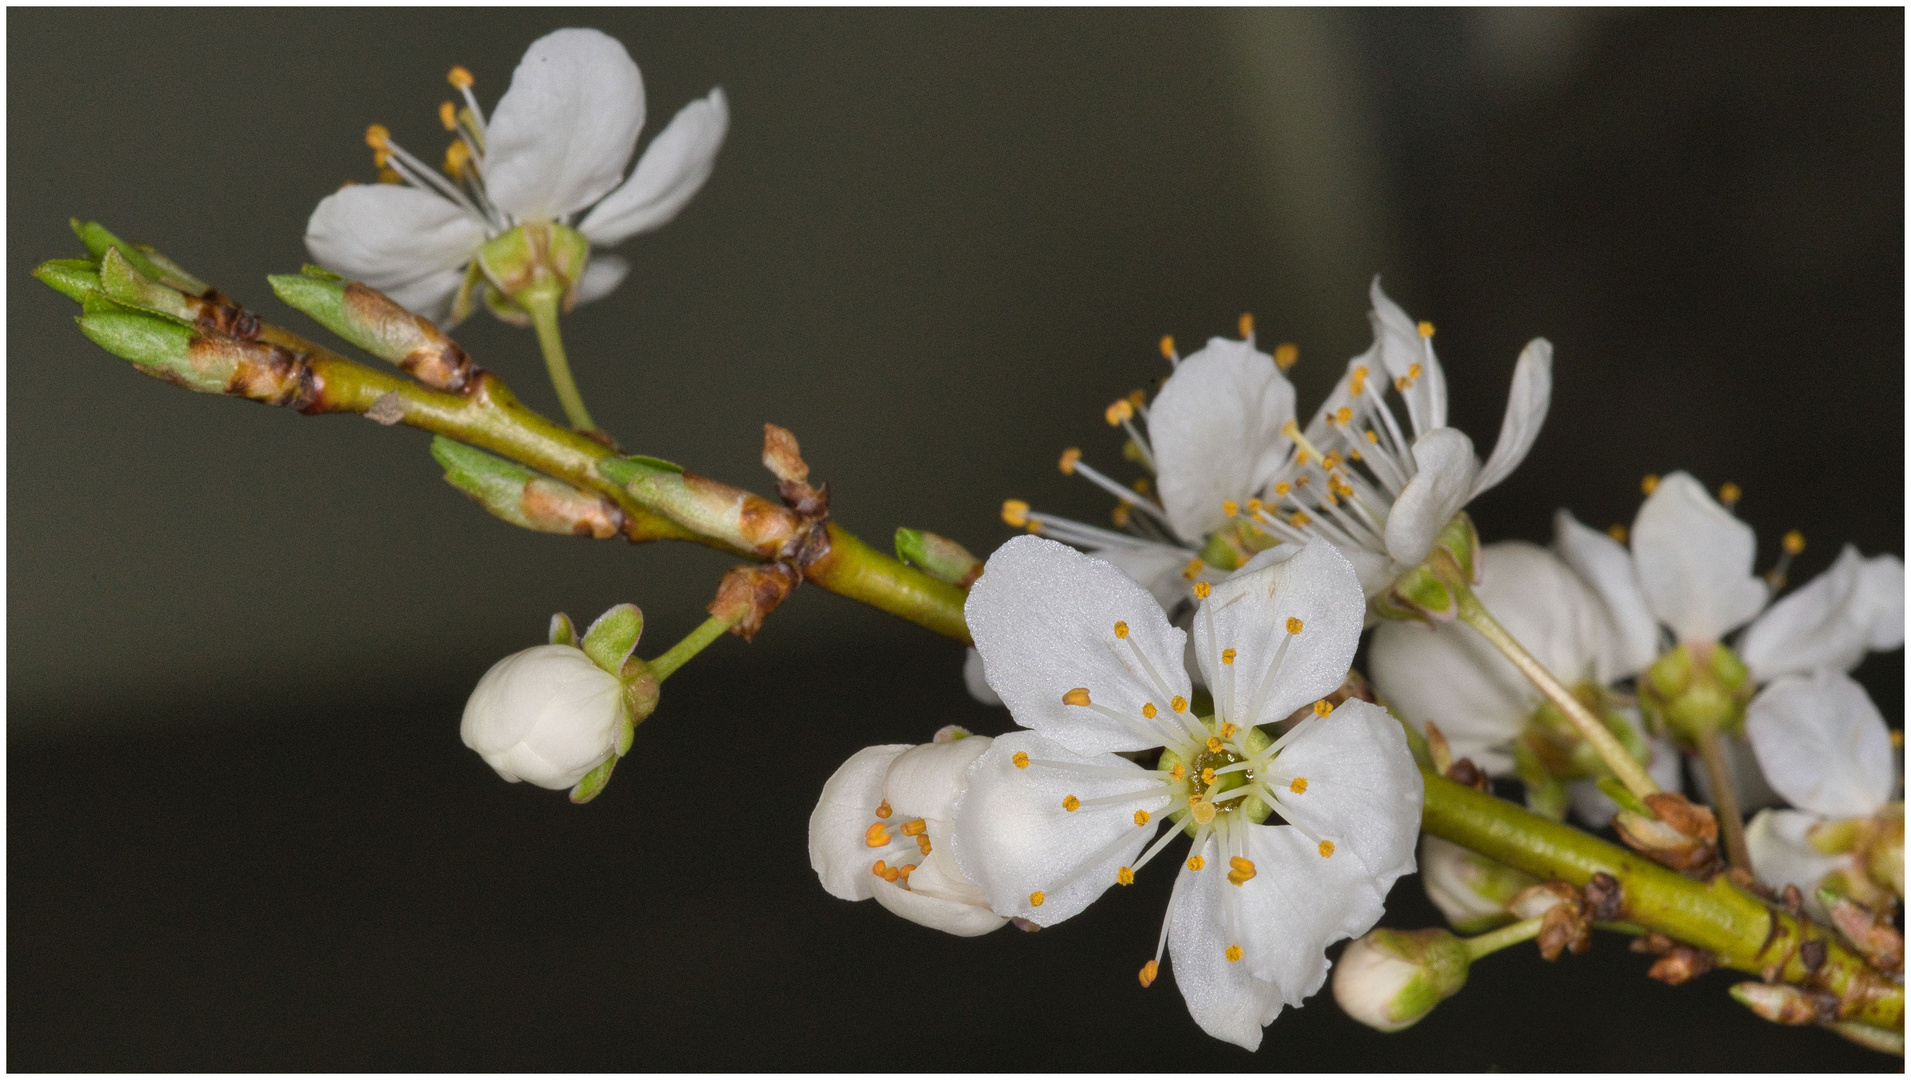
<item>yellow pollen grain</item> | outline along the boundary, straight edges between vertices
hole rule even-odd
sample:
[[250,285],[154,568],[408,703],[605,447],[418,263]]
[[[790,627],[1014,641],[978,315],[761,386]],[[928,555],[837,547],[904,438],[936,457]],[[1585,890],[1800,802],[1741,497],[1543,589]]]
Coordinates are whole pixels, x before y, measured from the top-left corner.
[[1231,739],[1238,733],[1239,729],[1234,723],[1224,723],[1219,733],[1223,739]]
[[1159,348],[1162,355],[1165,359],[1173,360],[1176,356],[1175,343],[1172,335],[1163,335],[1159,343]]
[[1186,770],[1184,765],[1179,763],[1170,770],[1171,779],[1178,782],[1184,779],[1186,774]]
[[1334,706],[1326,700],[1323,699],[1316,702],[1312,708],[1317,717],[1327,717],[1333,710]]
[[[1211,736],[1206,740],[1206,747],[1210,753],[1219,753],[1222,749],[1222,744],[1218,738]],[[1204,779],[1207,779],[1205,772],[1204,773]],[[1211,783],[1211,780],[1206,781]]]
[[1292,489],[1289,483],[1285,481],[1275,483],[1274,490],[1277,496],[1284,497],[1288,496]]
[[1186,865],[1189,870],[1195,872],[1201,871],[1205,865],[1205,860],[1203,856],[1199,855],[1194,855],[1188,859]]
[[1647,474],[1642,478],[1641,485],[1642,492],[1649,497],[1655,491],[1659,483],[1659,477],[1655,474]]
[[1257,498],[1253,498],[1247,501],[1246,508],[1250,514],[1257,515],[1263,511],[1264,507],[1264,503]]
[[1062,699],[1064,704],[1075,706],[1085,707],[1091,704],[1090,694],[1087,688],[1078,687],[1070,690],[1064,694]]
[[1118,869],[1116,877],[1117,883],[1124,886],[1133,884],[1135,877],[1133,869],[1129,867],[1123,866]]
[[1031,906],[1036,907],[1042,906],[1046,898],[1044,891],[1037,890],[1029,895],[1029,902]]
[[1204,600],[1210,596],[1212,589],[1211,583],[1203,581],[1199,581],[1194,583],[1192,591],[1195,597]]
[[1223,649],[1222,656],[1222,661],[1224,665],[1233,665],[1237,652],[1234,648]]
[[1023,500],[1012,499],[1003,501],[1001,515],[1004,522],[1010,526],[1021,527],[1028,524],[1029,504]]
[[1719,487],[1718,496],[1719,501],[1726,506],[1730,507],[1737,503],[1742,497],[1742,489],[1735,483],[1727,481]]
[[1193,581],[1202,571],[1204,567],[1203,560],[1196,558],[1191,560],[1184,568],[1182,572],[1183,580]]
[[900,825],[900,830],[904,835],[912,837],[922,835],[926,830],[926,821],[918,819]]
[[1177,695],[1170,701],[1171,710],[1176,713],[1181,713],[1186,711],[1188,707],[1188,702],[1184,697]]
[[1158,709],[1152,702],[1144,703],[1141,711],[1143,716],[1148,719],[1152,719],[1158,714]]
[[1318,850],[1322,858],[1326,858],[1331,857],[1335,850],[1335,846],[1333,842],[1328,840],[1324,840],[1320,842]]
[[881,821],[870,825],[865,834],[865,845],[871,848],[878,848],[886,846],[891,842],[885,826]]
[[1254,323],[1252,313],[1243,313],[1237,321],[1237,328],[1240,336],[1244,341],[1253,335]]
[[1435,332],[1435,327],[1430,321],[1420,321],[1417,325],[1418,333],[1424,338],[1431,338]]
[[1307,525],[1311,522],[1311,518],[1305,512],[1297,511],[1289,519],[1290,523],[1297,527],[1303,527]]
[[1149,812],[1145,810],[1136,810],[1133,820],[1138,827],[1147,825],[1151,819]]
[[1150,987],[1158,976],[1158,961],[1150,960],[1143,965],[1138,974],[1139,983],[1144,988]]
[[930,854],[932,849],[930,839],[925,835],[916,837],[916,842],[919,849],[920,853],[926,856]]
[[1299,352],[1297,345],[1290,343],[1282,343],[1275,348],[1274,359],[1279,369],[1283,371],[1289,370],[1298,362]]
[[1011,758],[1013,765],[1019,769],[1025,769],[1030,765],[1030,760],[1026,752],[1018,751]]
[[1615,541],[1621,544],[1626,544],[1629,534],[1628,530],[1625,525],[1616,523],[1610,526],[1607,530],[1607,534]]
[[1064,810],[1072,813],[1080,808],[1080,801],[1075,795],[1071,794],[1064,797],[1061,804]]
[[1308,788],[1308,780],[1304,777],[1299,777],[1291,781],[1289,785],[1290,792],[1297,795],[1305,793]]
[[1125,639],[1129,633],[1129,628],[1125,621],[1118,621],[1114,623],[1113,631],[1118,639]]
[[441,124],[447,132],[455,132],[457,128],[456,108],[451,101],[445,101],[440,104],[438,113]]
[[1224,955],[1230,963],[1237,962],[1244,956],[1242,948],[1237,944],[1231,944],[1226,950]]
[[1122,421],[1130,419],[1134,414],[1134,407],[1126,398],[1115,401],[1105,409],[1104,417],[1109,426],[1118,426]]
[[885,799],[880,804],[874,813],[878,818],[885,819],[889,818],[893,813],[893,809]]
[[1205,825],[1212,822],[1217,813],[1217,809],[1213,803],[1206,801],[1198,801],[1191,804],[1190,814],[1198,824]]
[[1072,475],[1081,457],[1081,450],[1072,447],[1064,450],[1058,462],[1059,469],[1065,475]]
[[462,91],[470,88],[475,82],[473,75],[463,65],[452,67],[448,73],[447,78],[450,85]]
[[[1207,785],[1212,785],[1215,780],[1215,770],[1211,767],[1203,769],[1200,775],[1203,783]],[[1211,745],[1216,741],[1211,739],[1210,743]]]
[[1285,627],[1287,632],[1291,635],[1297,635],[1301,633],[1304,627],[1303,621],[1296,617],[1290,617],[1286,620]]
[[1786,533],[1782,540],[1782,547],[1785,552],[1794,556],[1803,552],[1806,546],[1805,536],[1799,530],[1793,530]]
[[1373,429],[1368,429],[1364,434],[1365,439],[1371,444],[1377,445],[1378,441],[1378,437],[1376,433]]
[[1422,369],[1420,364],[1416,363],[1409,364],[1407,374],[1407,378],[1412,381],[1416,381],[1422,376]]
[[1238,516],[1240,509],[1239,504],[1233,500],[1224,500],[1222,504],[1222,508],[1225,515],[1229,517],[1233,517]]

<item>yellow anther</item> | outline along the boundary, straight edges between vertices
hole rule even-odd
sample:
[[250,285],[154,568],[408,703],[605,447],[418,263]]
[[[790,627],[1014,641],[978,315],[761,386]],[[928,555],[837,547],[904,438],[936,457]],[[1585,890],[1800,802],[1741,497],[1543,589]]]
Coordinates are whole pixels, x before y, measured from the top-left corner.
[[1139,409],[1146,403],[1146,391],[1142,389],[1135,389],[1127,396],[1127,400],[1134,408]]
[[[1211,736],[1206,741],[1206,748],[1211,753],[1219,753],[1223,748],[1221,741],[1217,737]],[[1204,770],[1202,775],[1204,782],[1212,783],[1212,778],[1210,774],[1211,770]]]
[[384,151],[388,150],[390,138],[389,130],[382,124],[372,124],[367,127],[365,135],[365,142],[371,148],[377,151]]
[[447,132],[455,132],[457,128],[457,109],[451,101],[445,101],[440,104],[438,113],[441,124]]
[[1298,635],[1303,631],[1304,625],[1303,621],[1296,617],[1290,617],[1286,620],[1285,627],[1286,631],[1291,635]]
[[455,178],[461,178],[471,159],[469,147],[461,140],[450,144],[446,150],[444,164],[444,171],[449,175]]
[[[1211,767],[1203,769],[1201,773],[1201,779],[1204,784],[1211,785],[1215,782],[1215,770]],[[1214,743],[1212,739],[1209,742]]]
[[1283,371],[1289,370],[1297,363],[1299,356],[1298,347],[1292,343],[1282,343],[1276,347],[1273,355],[1278,368]]
[[448,81],[455,89],[465,90],[474,85],[475,79],[467,69],[460,65],[452,67],[447,76]]
[[1186,864],[1189,871],[1199,872],[1205,867],[1205,860],[1203,856],[1199,855],[1194,855],[1188,859]]
[[1146,494],[1150,487],[1148,479],[1145,477],[1135,479],[1131,485],[1132,489],[1139,494]]
[[1172,335],[1163,335],[1159,343],[1159,349],[1164,358],[1171,360],[1176,358],[1175,342]]
[[1152,702],[1144,703],[1141,711],[1144,717],[1148,719],[1152,719],[1158,714],[1158,709]]
[[1172,780],[1178,782],[1184,779],[1186,774],[1186,770],[1185,765],[1178,763],[1170,769],[1170,775]]
[[1031,906],[1036,907],[1042,906],[1046,898],[1044,891],[1037,890],[1029,895],[1029,902]]
[[878,860],[871,866],[871,873],[879,877],[883,876],[888,872],[888,868],[884,860]]
[[1352,418],[1352,411],[1350,407],[1343,406],[1336,411],[1334,418],[1337,424],[1344,425],[1350,422]]
[[1313,706],[1314,713],[1319,717],[1327,717],[1333,710],[1334,706],[1326,700],[1322,699],[1317,701]]
[[1290,792],[1294,794],[1300,794],[1305,793],[1308,788],[1308,782],[1306,778],[1302,777],[1298,777],[1291,781],[1289,785]]
[[1246,508],[1251,515],[1258,515],[1264,510],[1264,504],[1259,498],[1250,498],[1246,504]]
[[1237,651],[1232,648],[1227,648],[1222,651],[1221,657],[1224,665],[1229,665],[1233,664],[1237,655]]
[[1158,961],[1150,960],[1143,965],[1138,974],[1138,980],[1143,988],[1150,987],[1158,976]]
[[1113,627],[1113,632],[1118,639],[1126,639],[1129,633],[1129,628],[1125,621],[1117,621]]
[[1742,489],[1735,483],[1729,481],[1721,485],[1718,492],[1718,499],[1723,505],[1730,507],[1736,504],[1742,497]]
[[1806,542],[1804,535],[1799,530],[1793,530],[1786,533],[1782,540],[1782,548],[1788,554],[1796,556],[1805,550]]
[[1227,722],[1220,728],[1219,735],[1224,739],[1231,739],[1238,733],[1239,729],[1236,725],[1231,722]]
[[1058,462],[1058,466],[1061,472],[1066,475],[1072,475],[1081,457],[1081,450],[1072,447],[1064,450]]
[[1204,567],[1203,560],[1196,558],[1191,560],[1183,569],[1182,574],[1185,580],[1191,581],[1201,573]]
[[1335,846],[1333,842],[1328,840],[1324,840],[1319,843],[1318,851],[1322,858],[1331,857],[1335,850]]
[[1240,508],[1239,504],[1233,500],[1224,500],[1222,504],[1222,508],[1225,515],[1229,517],[1234,517],[1238,515]]
[[1257,875],[1257,870],[1253,861],[1237,856],[1229,859],[1231,869],[1227,879],[1238,887],[1243,885]]
[[1023,500],[1011,499],[1005,501],[1002,506],[1001,515],[1005,523],[1015,527],[1021,527],[1028,524],[1029,504]]
[[1612,539],[1621,544],[1626,544],[1629,533],[1627,527],[1622,524],[1613,524],[1607,529],[1607,533]]
[[893,814],[893,810],[889,803],[884,799],[875,811],[875,816],[882,819],[887,819]]
[[1181,713],[1186,711],[1188,707],[1188,701],[1184,697],[1177,695],[1171,699],[1170,706],[1172,711],[1176,713]]
[[1311,518],[1303,511],[1297,511],[1289,517],[1290,524],[1296,527],[1303,527],[1311,523]]
[[900,825],[900,831],[907,836],[919,836],[926,832],[926,822],[920,818]]
[[1237,944],[1231,944],[1225,951],[1226,958],[1230,963],[1239,961],[1244,954],[1242,948]]
[[1274,486],[1274,491],[1278,497],[1287,497],[1292,489],[1290,484],[1285,481],[1279,481]]
[[1011,758],[1012,762],[1017,769],[1026,769],[1030,763],[1030,759],[1026,752],[1018,751]]
[[867,847],[876,848],[887,846],[891,841],[884,823],[879,821],[869,826],[865,833],[865,842]]
[[1411,380],[1404,376],[1394,379],[1394,386],[1397,391],[1403,394],[1411,387]]
[[1252,337],[1254,329],[1254,320],[1251,313],[1244,313],[1237,319],[1237,327],[1240,337],[1244,340]]
[[1196,598],[1205,600],[1211,594],[1212,588],[1210,583],[1203,581],[1199,581],[1194,583],[1192,591]]
[[1085,707],[1091,704],[1090,694],[1087,688],[1078,687],[1070,690],[1063,695],[1063,703],[1068,705]]
[[903,876],[903,870],[899,867],[891,867],[881,875],[886,882],[894,883]]
[[1138,827],[1147,825],[1151,818],[1149,812],[1145,810],[1136,810],[1133,820]]
[[1420,364],[1413,363],[1408,366],[1407,377],[1410,381],[1416,381],[1422,376],[1422,369]]
[[1124,886],[1133,884],[1135,877],[1133,869],[1126,866],[1118,868],[1116,879],[1117,883]]
[[930,854],[932,849],[930,839],[925,835],[916,837],[916,842],[919,849],[920,853],[926,856]]
[[1211,823],[1216,815],[1217,809],[1213,802],[1203,801],[1198,801],[1191,804],[1190,814],[1197,823],[1204,825]]
[[1642,492],[1648,496],[1652,495],[1659,483],[1660,478],[1655,474],[1647,474],[1642,478],[1641,485]]
[[1890,734],[1890,738],[1893,746],[1898,749],[1902,749],[1904,744],[1904,732],[1900,729],[1891,729]]
[[1417,329],[1420,335],[1424,338],[1430,338],[1434,335],[1435,331],[1434,325],[1428,321],[1420,321],[1417,325]]
[[387,167],[379,169],[379,182],[383,184],[398,185],[405,183],[403,176],[395,170]]
[[1105,409],[1104,417],[1109,426],[1119,426],[1120,423],[1133,417],[1135,411],[1132,405],[1126,398],[1115,401]]
[[1064,810],[1072,813],[1080,808],[1080,801],[1074,794],[1069,794],[1063,799],[1061,804]]
[[1132,519],[1132,513],[1130,504],[1123,502],[1117,504],[1113,509],[1111,515],[1113,523],[1119,528],[1126,528]]
[[[905,887],[907,887],[908,877],[914,870],[918,868],[918,864],[903,864],[892,869],[902,881]],[[885,875],[886,879],[894,882],[895,878],[891,878]],[[923,843],[927,843],[924,839]]]
[[[1330,452],[1324,456],[1321,464],[1323,469],[1331,471],[1339,467],[1341,463],[1340,457],[1336,453]],[[1329,482],[1331,487],[1334,480],[1330,475]]]
[[1373,429],[1369,429],[1363,433],[1365,438],[1370,444],[1378,445],[1378,437],[1376,433]]

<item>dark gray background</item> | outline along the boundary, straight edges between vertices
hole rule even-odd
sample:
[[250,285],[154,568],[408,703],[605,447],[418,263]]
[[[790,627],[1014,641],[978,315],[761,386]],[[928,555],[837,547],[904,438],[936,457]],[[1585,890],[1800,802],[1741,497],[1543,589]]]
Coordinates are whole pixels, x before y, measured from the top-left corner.
[[[1641,474],[1687,467],[1709,484],[1735,480],[1767,553],[1791,526],[1812,538],[1794,581],[1822,569],[1846,539],[1868,552],[1903,550],[1902,13],[1895,11],[1069,11],[15,12],[8,18],[9,1040],[14,1068],[1871,1068],[1890,1064],[1821,1033],[1763,1026],[1724,996],[1727,975],[1665,989],[1615,939],[1554,969],[1521,951],[1484,963],[1463,995],[1400,1037],[1359,1030],[1323,998],[1276,1022],[1256,1059],[1200,1037],[1171,987],[1135,988],[1166,894],[1162,876],[1054,931],[960,943],[823,895],[802,860],[802,820],[827,773],[857,746],[921,738],[952,719],[995,732],[1008,721],[959,697],[957,649],[815,589],[803,589],[750,647],[724,641],[677,679],[606,796],[588,808],[498,782],[455,737],[463,694],[493,659],[537,641],[551,610],[586,618],[620,600],[645,607],[652,652],[694,625],[726,560],[699,549],[549,539],[495,523],[443,484],[419,433],[187,394],[139,376],[77,335],[72,305],[25,275],[41,259],[78,253],[66,217],[97,218],[293,326],[262,277],[298,266],[309,209],[346,178],[371,179],[366,123],[435,158],[446,68],[465,63],[491,104],[528,41],[559,25],[596,25],[625,41],[646,76],[653,132],[689,98],[722,84],[735,120],[711,183],[676,223],[620,248],[636,268],[620,292],[567,321],[573,362],[594,413],[628,445],[761,490],[760,423],[793,428],[844,524],[882,545],[896,523],[939,529],[985,551],[1009,535],[995,509],[1010,494],[1094,520],[1105,501],[1052,468],[1064,445],[1117,465],[1101,407],[1164,372],[1152,344],[1165,331],[1192,346],[1253,310],[1265,341],[1297,340],[1302,402],[1312,403],[1366,339],[1364,282],[1377,270],[1410,313],[1437,322],[1459,426],[1490,446],[1518,346],[1540,333],[1557,345],[1557,390],[1545,433],[1525,467],[1473,509],[1486,536],[1544,539],[1559,504],[1597,525],[1631,519]],[[477,317],[457,336],[535,405],[554,409],[530,335]],[[683,805],[676,778],[717,770],[760,787],[742,806]],[[1894,724],[1902,714],[1902,659],[1893,654],[1859,671]],[[1423,926],[1435,918],[1411,879],[1396,889],[1390,923]],[[718,738],[749,719],[776,753]]]

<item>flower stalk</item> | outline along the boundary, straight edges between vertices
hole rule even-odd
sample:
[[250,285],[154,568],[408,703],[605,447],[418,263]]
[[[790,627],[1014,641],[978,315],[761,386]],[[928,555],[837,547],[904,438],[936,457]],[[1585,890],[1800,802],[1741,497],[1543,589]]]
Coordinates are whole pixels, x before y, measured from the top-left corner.
[[570,368],[559,328],[559,311],[562,291],[556,283],[534,287],[514,295],[512,300],[529,313],[552,384],[564,411],[573,428],[581,432],[590,433],[599,430],[589,414]]
[[1538,936],[1545,920],[1542,916],[1523,920],[1474,937],[1461,939],[1470,961],[1475,961],[1500,950],[1532,939]]
[[706,647],[724,635],[733,626],[733,620],[712,616],[665,652],[648,662],[650,672],[660,684]]
[[1747,845],[1733,777],[1725,760],[1720,731],[1715,727],[1707,727],[1699,735],[1699,747],[1706,772],[1722,839],[1730,866],[1748,873],[1752,872],[1752,863]]

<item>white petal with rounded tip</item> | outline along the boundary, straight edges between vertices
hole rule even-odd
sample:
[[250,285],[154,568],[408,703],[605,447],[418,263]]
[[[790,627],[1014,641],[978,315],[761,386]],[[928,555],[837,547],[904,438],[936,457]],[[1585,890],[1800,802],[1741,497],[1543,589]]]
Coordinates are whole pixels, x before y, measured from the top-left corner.
[[483,165],[487,193],[492,203],[519,221],[557,220],[591,205],[619,184],[644,122],[644,91],[640,72],[621,42],[595,29],[569,28],[555,31],[531,43],[487,124]]
[[1413,364],[1420,364],[1420,375],[1401,396],[1407,404],[1415,438],[1446,425],[1447,391],[1443,371],[1433,351],[1431,340],[1420,335],[1417,323],[1383,292],[1377,274],[1370,286],[1370,299],[1373,306],[1370,317],[1382,361],[1391,380],[1407,377]]
[[874,898],[887,910],[910,921],[960,937],[982,936],[999,928],[1009,920],[996,915],[985,906],[932,894],[929,890],[938,888],[939,875],[932,862],[925,862],[911,874],[909,888],[866,873],[871,882]]
[[[1580,779],[1568,783],[1567,792],[1571,807],[1581,820],[1593,828],[1604,828],[1620,808],[1599,789],[1594,779]],[[1653,758],[1647,768],[1648,773],[1662,789],[1675,792],[1681,789],[1681,755],[1669,742],[1655,737],[1647,736],[1653,751]],[[1639,723],[1635,712],[1633,716],[1634,722]]]
[[[315,263],[383,292],[407,307],[435,300],[445,276],[463,270],[486,239],[483,225],[454,203],[421,189],[398,184],[354,185],[329,195],[319,203],[309,219],[305,241]],[[452,276],[452,292],[459,278]]]
[[826,891],[844,900],[859,901],[872,897],[874,876],[869,872],[872,861],[866,854],[865,831],[876,819],[874,813],[882,800],[883,779],[892,761],[911,748],[908,744],[891,744],[865,748],[854,755],[829,778],[809,821],[809,848],[811,863]]
[[1739,642],[1738,651],[1757,682],[1766,682],[1783,675],[1804,674],[1822,668],[1850,671],[1863,659],[1875,637],[1889,642],[1894,625],[1897,642],[1886,647],[1902,645],[1903,605],[1903,563],[1889,555],[1866,561],[1853,546],[1847,544],[1831,567],[1776,603],[1752,622]]
[[[1229,942],[1218,888],[1234,888],[1225,884],[1225,860],[1218,860],[1223,868],[1195,873],[1183,869],[1175,881],[1168,922],[1168,945],[1173,976],[1194,1021],[1209,1035],[1252,1051],[1259,1048],[1264,1027],[1277,1017],[1283,1006],[1282,988],[1255,976],[1247,961],[1228,962],[1225,953]],[[1211,868],[1217,863],[1216,847],[1211,839],[1204,849]]]
[[[1217,702],[1226,719],[1243,728],[1283,719],[1297,708],[1330,695],[1341,686],[1358,645],[1365,612],[1365,599],[1351,565],[1330,543],[1315,539],[1289,559],[1229,578],[1215,588],[1198,611],[1193,627],[1197,661],[1211,688],[1223,695],[1231,677],[1234,698]],[[1287,647],[1279,669],[1267,684],[1258,714],[1247,714],[1284,641]],[[1237,653],[1233,664],[1225,666],[1219,653],[1231,648]],[[1301,633],[1290,636],[1287,627],[1290,619],[1300,619]]]
[[[992,554],[966,600],[965,616],[990,684],[1009,707],[1017,724],[1036,730],[1079,753],[1141,750],[1164,744],[1141,717],[1142,705],[1152,702],[1165,714],[1173,697],[1190,694],[1190,683],[1182,660],[1185,635],[1169,623],[1160,605],[1136,583],[1109,563],[1037,536],[1014,537]],[[1063,696],[1076,687],[1089,689],[1092,702],[1133,718],[1134,726],[1121,725],[1087,707],[1064,705]],[[1166,686],[1159,689],[1135,657],[1137,647]],[[1118,641],[1113,628],[1118,621],[1127,624],[1129,637]]]
[[575,301],[579,304],[592,302],[613,292],[627,278],[630,268],[628,262],[619,256],[605,254],[592,256],[587,263],[583,274],[577,284]]
[[442,330],[454,325],[450,317],[454,299],[465,278],[465,271],[460,267],[421,278],[383,291],[391,300],[415,314],[437,323]]
[[461,739],[508,781],[523,780],[548,789],[570,788],[614,753],[617,731],[625,715],[622,683],[599,668],[576,647],[543,644],[499,660],[480,680],[467,702],[461,722]]
[[1470,439],[1457,429],[1441,427],[1427,432],[1414,442],[1412,452],[1417,471],[1397,497],[1386,521],[1385,538],[1388,554],[1398,563],[1407,567],[1417,566],[1427,555],[1443,526],[1468,503],[1479,467]]
[[1530,450],[1542,427],[1549,407],[1552,384],[1552,346],[1545,338],[1538,338],[1529,343],[1518,358],[1500,431],[1495,447],[1474,483],[1471,496],[1475,497],[1499,483],[1519,465]]
[[1896,784],[1895,764],[1900,756],[1892,747],[1885,721],[1862,687],[1842,672],[1822,670],[1810,676],[1789,676],[1773,683],[1760,692],[1747,709],[1746,734],[1772,787],[1796,807],[1824,816],[1842,818],[1868,816],[1890,799]]
[[1093,549],[1090,554],[1115,566],[1150,593],[1165,610],[1172,610],[1190,596],[1191,583],[1181,575],[1196,554],[1188,549],[1160,543],[1146,543],[1133,547]]
[[1185,358],[1166,381],[1149,409],[1148,431],[1158,470],[1158,486],[1168,519],[1181,539],[1196,544],[1226,522],[1223,501],[1242,503],[1257,494],[1279,468],[1290,443],[1280,429],[1295,418],[1295,390],[1270,357],[1246,342],[1214,338],[1202,349]]
[[[1131,864],[1157,832],[1160,812],[1169,802],[1165,793],[1068,812],[1061,804],[1070,794],[1082,801],[1154,789],[1159,783],[1154,773],[1114,754],[1078,755],[1032,732],[1015,732],[999,737],[969,769],[967,788],[957,803],[950,846],[960,874],[980,886],[996,913],[1022,917],[1043,926],[1053,925],[1081,911],[1115,883],[1118,868]],[[1041,761],[1092,767],[1106,772],[1079,773],[1045,764]],[[1132,819],[1137,809],[1148,810],[1157,820],[1139,828]],[[1025,752],[1033,763],[1017,769],[1012,757]],[[1029,899],[1038,890],[1045,900],[1037,907]]]
[[612,246],[631,236],[656,229],[675,217],[708,179],[730,123],[727,102],[721,88],[683,107],[646,149],[628,180],[590,210],[577,227],[593,245]]
[[1286,779],[1306,777],[1305,790],[1297,795],[1285,787],[1276,791],[1282,817],[1337,845],[1332,859],[1351,858],[1365,867],[1382,899],[1396,877],[1413,871],[1424,784],[1398,722],[1380,706],[1357,700],[1343,702],[1328,717],[1311,719],[1268,768],[1272,774]]
[[1422,885],[1429,898],[1454,927],[1472,932],[1512,920],[1503,903],[1481,893],[1481,884],[1490,874],[1516,877],[1518,873],[1457,844],[1426,833],[1421,837],[1417,863]]
[[1752,573],[1756,543],[1754,531],[1719,505],[1693,477],[1682,471],[1664,477],[1643,504],[1631,530],[1632,552],[1643,595],[1656,617],[1674,630],[1681,642],[1712,642],[1756,615],[1769,597],[1765,583]]
[[1879,555],[1866,560],[1859,590],[1859,603],[1860,620],[1869,628],[1868,647],[1873,651],[1891,651],[1902,647],[1905,642],[1905,603],[1906,589],[1903,560],[1891,555]]
[[971,697],[985,705],[999,706],[1003,704],[1002,700],[988,684],[986,677],[983,660],[979,651],[970,646],[966,651],[963,673],[965,686]]
[[1845,862],[1843,857],[1826,855],[1811,847],[1805,839],[1809,831],[1820,820],[1813,815],[1795,810],[1767,810],[1759,812],[1745,828],[1745,842],[1758,880],[1781,892],[1785,885],[1794,885],[1803,893],[1807,906],[1822,918],[1823,912],[1815,897],[1816,885]]
[[968,766],[985,751],[992,741],[988,736],[972,736],[946,742],[923,744],[905,752],[890,765],[882,786],[883,798],[903,817],[947,820],[953,818],[954,806],[961,792]]
[[[1228,858],[1211,859],[1196,876],[1223,916],[1230,893],[1236,909],[1234,931],[1245,952],[1240,964],[1248,967],[1256,977],[1274,983],[1286,1004],[1297,1006],[1323,986],[1329,966],[1323,951],[1336,940],[1364,933],[1379,918],[1394,877],[1374,878],[1362,864],[1339,853],[1323,858],[1315,842],[1292,826],[1250,825],[1246,828],[1246,856],[1255,864],[1256,875],[1240,887],[1227,881]],[[1217,930],[1225,936],[1228,932],[1224,922]]]
[[1614,630],[1613,655],[1616,665],[1612,678],[1624,678],[1645,670],[1660,654],[1661,635],[1657,618],[1652,613],[1641,590],[1631,553],[1611,537],[1580,523],[1563,508],[1554,514],[1555,550],[1600,598]]

